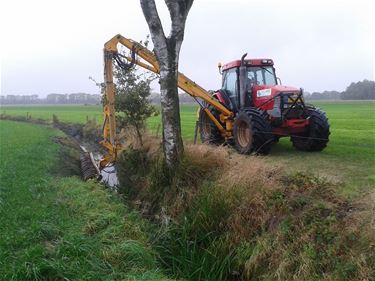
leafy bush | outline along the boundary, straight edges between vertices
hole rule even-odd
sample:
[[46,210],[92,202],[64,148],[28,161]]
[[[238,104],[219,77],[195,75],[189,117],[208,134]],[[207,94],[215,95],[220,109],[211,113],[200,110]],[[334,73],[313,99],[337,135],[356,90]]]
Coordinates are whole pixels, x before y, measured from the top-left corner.
[[[115,91],[115,109],[118,113],[117,118],[120,128],[125,128],[129,127],[134,129],[138,146],[143,146],[143,138],[142,136],[145,132],[146,122],[147,118],[158,115],[157,109],[151,104],[150,100],[151,90],[150,83],[155,79],[154,75],[142,73],[143,74],[137,74],[137,68],[131,64],[127,64],[123,62],[121,65],[115,63],[114,72],[114,77],[116,78]],[[143,44],[147,47],[148,43],[148,37]]]

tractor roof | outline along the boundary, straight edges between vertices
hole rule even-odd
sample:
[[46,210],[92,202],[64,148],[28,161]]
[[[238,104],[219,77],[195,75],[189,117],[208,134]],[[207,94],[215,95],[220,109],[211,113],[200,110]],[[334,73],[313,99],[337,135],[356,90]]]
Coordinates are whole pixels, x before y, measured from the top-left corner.
[[[263,58],[259,59],[249,59],[245,60],[246,65],[251,66],[273,66],[273,64],[274,64],[272,59],[266,59]],[[223,65],[222,70],[224,71],[235,67],[239,67],[241,64],[241,60],[236,60],[234,61],[233,61]]]

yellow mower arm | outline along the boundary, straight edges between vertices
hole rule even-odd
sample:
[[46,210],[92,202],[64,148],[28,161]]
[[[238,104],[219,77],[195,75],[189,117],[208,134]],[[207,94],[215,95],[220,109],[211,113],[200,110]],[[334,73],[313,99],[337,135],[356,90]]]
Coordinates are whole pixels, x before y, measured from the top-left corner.
[[[114,56],[118,55],[118,43],[132,51],[132,53],[138,55],[142,60],[137,59],[133,56],[121,56],[126,60],[144,68],[154,73],[159,74],[160,70],[158,62],[154,53],[135,41],[126,38],[120,35],[116,35],[104,45],[104,70],[105,92],[107,103],[104,108],[103,141],[100,143],[107,149],[108,153],[100,161],[100,170],[107,165],[116,161],[117,154],[121,147],[116,130],[116,123],[114,101],[115,103],[115,92],[113,80],[113,60]],[[207,104],[211,105],[220,112],[220,121],[216,119],[210,111],[206,108],[204,110],[220,131],[224,138],[232,136],[233,113],[210,95],[210,93],[181,73],[178,73],[178,87],[193,97],[203,99]],[[225,129],[221,124],[221,122],[225,123]]]

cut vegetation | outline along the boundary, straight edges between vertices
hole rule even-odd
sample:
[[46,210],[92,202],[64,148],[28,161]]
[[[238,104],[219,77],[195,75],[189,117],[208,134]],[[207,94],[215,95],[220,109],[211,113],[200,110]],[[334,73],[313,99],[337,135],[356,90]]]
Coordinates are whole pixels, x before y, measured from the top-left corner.
[[296,173],[290,174],[280,167],[269,164],[261,158],[251,156],[246,158],[224,148],[214,148],[201,145],[187,147],[185,157],[173,175],[169,174],[160,160],[160,152],[150,152],[155,150],[151,147],[141,151],[128,149],[123,155],[118,166],[122,191],[127,199],[146,216],[157,220],[161,226],[154,238],[154,247],[158,251],[167,271],[174,276],[192,280],[370,280],[375,279],[375,235],[373,191],[369,191],[365,200],[349,200],[337,192],[339,185],[310,174]]

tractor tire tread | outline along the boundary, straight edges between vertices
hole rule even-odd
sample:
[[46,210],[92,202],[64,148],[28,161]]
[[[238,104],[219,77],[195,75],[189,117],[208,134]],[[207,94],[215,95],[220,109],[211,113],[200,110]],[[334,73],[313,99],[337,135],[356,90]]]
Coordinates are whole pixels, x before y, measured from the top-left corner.
[[[253,108],[246,108],[241,112],[246,114],[249,118],[251,122],[253,135],[252,143],[250,151],[243,152],[246,154],[253,153],[262,154],[268,154],[271,148],[272,140],[273,140],[272,129],[270,125],[267,120],[267,118],[263,111]],[[237,142],[235,140],[235,146],[238,151],[242,150],[238,146]]]
[[291,137],[291,141],[294,147],[299,150],[312,152],[315,151],[322,151],[326,147],[329,140],[330,130],[330,126],[327,118],[325,112],[324,112],[318,108],[310,107],[308,109],[310,112],[310,122],[308,134],[302,137],[306,137],[308,138]]

